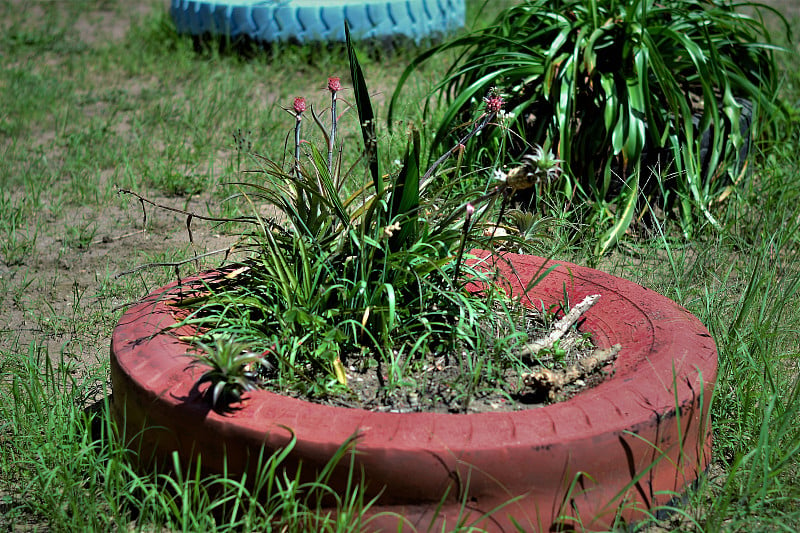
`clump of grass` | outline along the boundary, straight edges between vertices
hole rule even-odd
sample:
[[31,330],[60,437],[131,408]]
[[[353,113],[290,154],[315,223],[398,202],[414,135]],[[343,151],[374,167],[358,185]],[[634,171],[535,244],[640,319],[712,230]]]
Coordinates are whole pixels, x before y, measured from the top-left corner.
[[0,452],[0,505],[3,510],[0,525],[15,530],[46,517],[48,527],[59,530],[102,531],[124,524],[143,529],[160,526],[173,530],[269,530],[276,528],[287,531],[357,531],[369,524],[366,514],[373,502],[365,497],[364,487],[355,481],[340,494],[328,489],[327,480],[334,466],[347,463],[353,442],[345,442],[329,463],[310,482],[283,474],[282,465],[294,446],[293,440],[272,456],[258,456],[254,479],[202,474],[202,456],[187,465],[174,456],[173,463],[149,473],[135,469],[136,451],[125,448],[126,436],[119,434],[112,418],[109,397],[102,391],[104,399],[95,404],[87,395],[97,387],[99,375],[81,381],[75,380],[65,365],[53,366],[45,350],[32,343],[27,354],[3,354],[0,396],[0,436],[3,442]]

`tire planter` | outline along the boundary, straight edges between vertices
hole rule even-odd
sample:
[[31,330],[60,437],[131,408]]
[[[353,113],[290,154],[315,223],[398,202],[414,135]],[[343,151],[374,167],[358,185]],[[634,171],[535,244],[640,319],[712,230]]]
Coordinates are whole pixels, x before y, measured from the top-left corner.
[[[381,413],[314,404],[264,391],[248,393],[237,411],[214,412],[195,385],[202,372],[185,353],[189,347],[174,336],[192,333],[187,327],[168,335],[161,330],[175,322],[170,304],[179,292],[174,283],[156,291],[123,314],[112,336],[111,353],[114,416],[144,458],[170,462],[174,450],[186,465],[200,454],[206,472],[221,472],[226,458],[228,475],[246,472],[263,446],[267,453],[284,448],[294,434],[297,442],[285,466],[290,472],[302,461],[304,474],[321,469],[344,442],[356,435],[354,461],[367,483],[367,496],[380,495],[369,530],[396,531],[401,516],[407,530],[452,530],[457,523],[472,523],[489,531],[516,531],[515,522],[526,531],[546,531],[555,528],[603,529],[619,518],[631,522],[674,498],[706,468],[711,455],[711,430],[708,409],[716,377],[717,351],[707,329],[685,309],[649,289],[595,270],[559,261],[559,266],[526,294],[531,302],[548,304],[560,301],[565,291],[573,303],[594,292],[603,296],[585,315],[583,329],[591,332],[598,347],[622,344],[611,378],[563,403],[523,411],[479,414]],[[509,254],[496,266],[508,277],[511,289],[516,295],[551,262],[538,257]],[[333,486],[346,485],[347,467],[341,466],[330,481]],[[487,252],[474,252],[489,264],[495,261]]]
[[262,43],[287,42],[305,43],[314,42],[345,42],[344,21],[348,22],[353,38],[359,40],[372,39],[381,41],[405,38],[418,44],[425,39],[440,37],[465,26],[465,0],[172,0],[170,11],[179,33],[198,35],[210,34],[223,35],[233,38],[246,37]]

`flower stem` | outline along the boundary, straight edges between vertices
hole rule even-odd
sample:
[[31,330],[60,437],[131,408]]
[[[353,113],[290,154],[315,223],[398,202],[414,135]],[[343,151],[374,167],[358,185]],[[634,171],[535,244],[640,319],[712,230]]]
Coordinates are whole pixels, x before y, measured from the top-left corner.
[[300,171],[300,153],[301,131],[302,114],[306,109],[306,102],[304,97],[296,97],[293,103],[294,115],[296,119],[295,132],[295,144],[294,161],[295,177],[299,180],[301,176]]
[[496,116],[496,112],[489,112],[479,117],[474,128],[457,142],[455,146],[446,152],[436,160],[426,172],[420,182],[420,188],[424,187],[431,178],[436,169],[448,158],[458,152],[466,142],[486,127]]
[[466,244],[467,237],[470,230],[472,220],[472,216],[475,210],[473,204],[469,203],[465,206],[466,214],[463,227],[462,228],[462,234],[461,241],[456,261],[453,280],[454,285],[456,284],[460,275],[460,268],[462,263],[463,255]]
[[335,144],[335,137],[337,129],[337,119],[336,106],[337,100],[336,91],[331,91],[331,122],[328,149],[328,159],[327,161],[329,173],[333,178],[333,152]]
[[301,130],[302,114],[296,114],[295,137],[294,164],[296,177],[299,181],[300,177],[300,152]]

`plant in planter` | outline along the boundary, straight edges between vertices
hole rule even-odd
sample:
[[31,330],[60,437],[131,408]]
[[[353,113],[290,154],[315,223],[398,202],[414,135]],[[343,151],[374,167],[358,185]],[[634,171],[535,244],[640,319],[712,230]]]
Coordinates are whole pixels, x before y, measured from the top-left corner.
[[[503,11],[491,26],[451,40],[421,54],[409,66],[393,96],[396,100],[408,74],[419,66],[455,50],[459,53],[438,87],[439,97],[447,102],[447,113],[435,129],[433,145],[445,145],[482,94],[492,86],[507,96],[515,134],[508,142],[490,133],[475,140],[464,154],[467,161],[486,161],[499,152],[523,155],[536,144],[553,150],[563,162],[563,174],[558,186],[563,201],[590,205],[589,227],[603,228],[595,251],[606,252],[639,216],[652,206],[669,210],[677,207],[685,233],[691,233],[699,214],[716,226],[710,205],[728,195],[743,176],[750,137],[759,134],[769,123],[769,116],[776,111],[777,71],[769,35],[759,12],[774,9],[757,3],[716,0],[526,0]],[[753,17],[743,10],[755,9]],[[535,195],[527,200],[542,201]]]
[[[179,324],[192,325],[199,332],[187,339],[199,348],[198,364],[208,368],[201,381],[215,406],[222,406],[258,386],[324,401],[390,409],[438,409],[464,411],[475,397],[506,401],[517,395],[529,365],[543,360],[546,350],[507,356],[525,345],[532,312],[518,301],[510,301],[489,270],[474,267],[465,249],[489,240],[509,245],[516,239],[488,221],[499,198],[504,205],[511,191],[528,186],[539,177],[558,174],[557,160],[537,157],[502,179],[458,195],[431,189],[448,158],[440,158],[424,174],[420,168],[421,138],[412,127],[402,163],[388,181],[382,168],[372,106],[355,52],[350,47],[352,76],[366,163],[366,182],[358,185],[357,166],[346,168],[341,148],[336,156],[341,79],[329,78],[330,125],[300,96],[287,111],[295,118],[293,154],[288,165],[254,154],[260,169],[243,174],[260,179],[236,182],[240,202],[252,208],[253,216],[213,220],[246,224],[236,248],[251,252],[249,257],[218,279],[209,279],[205,292],[192,292],[178,304],[186,314]],[[502,108],[502,98],[490,93],[467,138],[483,132]],[[304,125],[314,119],[325,147],[321,148],[304,138]],[[483,298],[476,298],[464,286],[481,282]],[[590,346],[587,338],[579,338],[571,350]],[[191,240],[191,221],[202,216],[185,212]],[[274,216],[266,220],[260,213],[265,204]],[[238,130],[233,137],[239,147],[246,147]],[[558,348],[550,359],[566,359]],[[144,204],[149,200],[128,190]],[[446,172],[459,172],[458,164]]]
[[[716,352],[705,328],[682,308],[634,284],[575,265],[555,265],[533,256],[475,251],[471,258],[464,251],[472,233],[497,233],[495,223],[480,229],[498,200],[505,201],[508,189],[536,183],[535,160],[508,174],[505,182],[467,195],[427,194],[440,160],[422,174],[419,136],[412,131],[401,169],[385,183],[371,106],[361,70],[351,46],[351,72],[369,179],[351,195],[340,197],[342,157],[335,157],[336,126],[326,132],[327,154],[308,144],[309,164],[302,158],[302,124],[308,114],[322,122],[301,98],[294,101],[296,149],[288,169],[261,157],[269,185],[241,183],[242,199],[255,207],[263,200],[280,208],[283,216],[267,220],[257,208],[239,221],[256,225],[248,260],[162,288],[126,312],[111,339],[115,416],[145,458],[164,460],[176,452],[184,462],[202,454],[202,465],[213,473],[252,473],[259,456],[292,447],[283,464],[293,478],[323,469],[347,441],[356,443],[350,466],[329,471],[332,490],[345,490],[357,475],[368,499],[379,502],[370,528],[444,527],[473,522],[489,530],[547,528],[574,521],[590,527],[638,517],[646,510],[662,504],[696,478],[709,459],[708,404],[716,370]],[[429,375],[451,365],[457,372],[444,389],[462,390],[467,396],[504,376],[503,357],[518,368],[542,347],[527,340],[509,296],[530,307],[557,308],[561,302],[585,302],[584,324],[600,351],[592,357],[604,364],[622,347],[613,377],[567,401],[538,409],[477,413],[407,412],[343,408],[330,404],[347,402],[350,386],[360,367],[374,365],[382,396],[404,389],[417,394]],[[472,132],[482,132],[500,109],[500,99],[491,95]],[[279,393],[254,388],[254,383],[268,378],[280,384]],[[340,82],[329,79],[334,118]],[[542,346],[560,357],[563,345]],[[517,374],[532,383],[548,376]],[[591,306],[601,292],[603,307]],[[237,402],[222,405],[225,394]]]
[[[480,191],[450,197],[431,193],[427,185],[434,182],[420,172],[420,138],[412,131],[402,166],[390,182],[384,183],[371,106],[356,57],[352,57],[354,88],[370,180],[348,194],[341,159],[334,160],[339,80],[331,77],[331,127],[324,130],[327,153],[302,139],[302,126],[309,114],[321,125],[322,121],[302,98],[296,98],[290,111],[296,120],[294,158],[289,168],[257,155],[262,168],[256,174],[267,183],[237,183],[243,200],[253,205],[269,204],[280,213],[268,222],[256,214],[250,220],[256,229],[240,246],[254,253],[221,280],[208,283],[208,295],[194,295],[182,304],[191,313],[180,324],[191,324],[202,332],[192,339],[208,354],[201,357],[201,364],[212,367],[205,376],[215,405],[226,390],[234,400],[270,365],[269,387],[279,392],[362,407],[373,402],[387,408],[410,402],[409,409],[434,402],[452,410],[465,410],[473,397],[510,372],[520,380],[522,374],[509,366],[523,367],[523,360],[500,356],[525,340],[525,332],[511,322],[525,307],[505,302],[505,295],[486,273],[473,268],[463,250],[475,240],[505,187],[500,182],[487,193]],[[475,132],[488,126],[500,102],[489,98],[487,109],[476,122]],[[348,373],[375,384],[376,389],[357,394]],[[464,285],[484,281],[483,298],[473,298]],[[446,378],[440,373],[420,370],[439,366],[450,370]],[[237,358],[230,351],[231,338],[244,354]],[[262,354],[254,360],[249,354]]]

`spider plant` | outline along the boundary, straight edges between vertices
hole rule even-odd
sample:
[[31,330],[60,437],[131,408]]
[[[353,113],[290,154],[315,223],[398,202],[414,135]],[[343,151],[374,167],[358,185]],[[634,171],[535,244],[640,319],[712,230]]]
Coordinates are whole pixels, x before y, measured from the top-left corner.
[[690,235],[703,218],[718,227],[711,206],[731,193],[745,173],[745,156],[750,138],[763,133],[780,106],[776,103],[777,71],[773,53],[780,48],[772,44],[762,16],[767,10],[786,22],[774,9],[758,3],[721,0],[527,0],[503,10],[492,25],[443,43],[415,58],[400,79],[390,106],[390,120],[401,90],[410,73],[428,61],[440,61],[454,50],[458,54],[435,91],[448,108],[435,129],[434,147],[446,145],[482,94],[492,87],[506,95],[515,135],[507,145],[492,133],[472,140],[465,156],[467,161],[484,160],[503,149],[518,158],[535,144],[553,150],[564,163],[559,190],[566,202],[590,207],[589,223],[600,230],[596,252],[605,253],[629,227],[635,216],[659,199],[666,212],[676,211],[685,233]]

